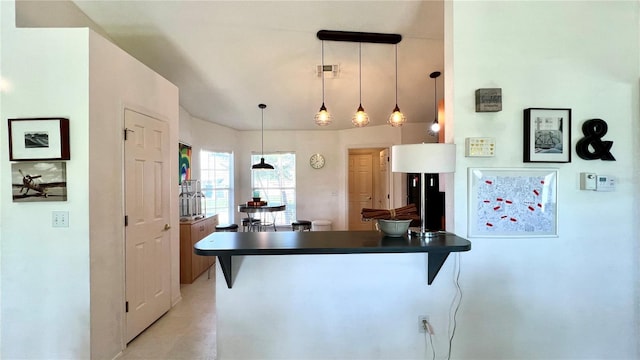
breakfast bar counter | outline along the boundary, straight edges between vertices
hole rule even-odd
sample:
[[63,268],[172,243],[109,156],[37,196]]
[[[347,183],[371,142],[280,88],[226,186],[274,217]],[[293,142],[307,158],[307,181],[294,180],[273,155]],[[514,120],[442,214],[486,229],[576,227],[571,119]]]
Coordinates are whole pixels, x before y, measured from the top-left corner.
[[261,255],[296,255],[319,254],[357,254],[380,253],[428,253],[428,284],[431,284],[450,253],[468,251],[472,248],[470,241],[450,233],[442,233],[430,238],[424,239],[408,237],[386,237],[379,231],[313,231],[311,232],[216,232],[206,237],[195,244],[194,249],[195,254],[205,256],[217,256],[228,288],[232,288],[233,283],[232,262],[232,256]]

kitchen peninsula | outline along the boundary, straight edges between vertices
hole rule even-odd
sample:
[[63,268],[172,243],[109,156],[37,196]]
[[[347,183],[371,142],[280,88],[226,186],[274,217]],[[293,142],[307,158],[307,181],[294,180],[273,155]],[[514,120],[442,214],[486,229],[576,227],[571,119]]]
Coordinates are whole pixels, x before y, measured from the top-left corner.
[[224,232],[211,234],[194,245],[194,254],[206,256],[217,256],[226,281],[227,287],[232,288],[233,282],[232,257],[246,255],[298,255],[321,254],[356,254],[379,253],[428,253],[428,284],[431,284],[450,253],[455,252],[470,251],[471,243],[467,240],[450,233],[443,233],[431,238],[423,239],[407,237],[386,237],[376,231],[320,231],[318,232],[242,232],[238,233]]
[[[418,315],[429,314],[436,323],[442,308],[450,305],[451,297],[432,296],[446,289],[455,290],[450,278],[463,256],[448,256],[452,253],[462,254],[471,248],[470,242],[453,234],[443,234],[429,241],[405,237],[389,238],[376,231],[320,231],[302,232],[262,232],[214,233],[194,245],[195,254],[219,257],[215,275],[217,350],[218,359],[310,359],[310,349],[302,339],[313,339],[315,359],[373,358],[373,354],[378,354],[378,358],[400,358],[412,351],[406,341],[420,335],[417,330]],[[370,343],[361,341],[362,336],[385,341]]]

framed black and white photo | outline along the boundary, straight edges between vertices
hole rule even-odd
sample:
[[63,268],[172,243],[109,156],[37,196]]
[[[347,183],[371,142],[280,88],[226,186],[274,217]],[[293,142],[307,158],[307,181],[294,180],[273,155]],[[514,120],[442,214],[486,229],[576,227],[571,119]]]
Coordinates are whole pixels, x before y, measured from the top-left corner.
[[12,176],[12,194],[13,202],[31,202],[54,201],[67,201],[67,192],[66,163],[62,161],[31,161],[27,162],[16,162],[11,164]]
[[64,118],[21,118],[21,119],[8,119],[9,141],[9,161],[38,160],[70,160],[69,137],[69,120]]
[[524,162],[566,163],[571,161],[571,109],[559,108],[529,108],[524,110]]

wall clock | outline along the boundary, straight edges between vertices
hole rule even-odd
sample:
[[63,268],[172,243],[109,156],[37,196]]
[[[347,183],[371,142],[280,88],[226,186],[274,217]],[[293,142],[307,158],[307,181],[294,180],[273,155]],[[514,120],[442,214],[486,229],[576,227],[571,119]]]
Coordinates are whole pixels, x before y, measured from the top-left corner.
[[315,169],[319,169],[323,167],[325,164],[325,159],[323,155],[319,154],[313,154],[310,159],[310,166]]

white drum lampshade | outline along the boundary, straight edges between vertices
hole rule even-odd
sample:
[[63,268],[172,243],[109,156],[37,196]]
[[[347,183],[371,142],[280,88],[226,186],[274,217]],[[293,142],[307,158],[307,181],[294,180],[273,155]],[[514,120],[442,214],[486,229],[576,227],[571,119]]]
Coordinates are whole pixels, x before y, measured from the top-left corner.
[[424,143],[420,144],[414,144],[396,145],[392,146],[392,172],[413,173],[449,173],[455,171],[455,144],[435,143]]

